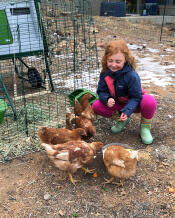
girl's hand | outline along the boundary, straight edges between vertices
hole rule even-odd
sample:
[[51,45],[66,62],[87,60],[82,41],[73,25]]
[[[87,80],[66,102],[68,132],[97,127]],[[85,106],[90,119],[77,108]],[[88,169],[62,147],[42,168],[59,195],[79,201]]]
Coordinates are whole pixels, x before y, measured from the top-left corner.
[[126,114],[122,113],[120,117],[120,120],[123,121],[123,122],[127,120],[128,118]]
[[109,98],[108,101],[107,106],[109,107],[113,107],[115,103],[115,100],[113,98]]

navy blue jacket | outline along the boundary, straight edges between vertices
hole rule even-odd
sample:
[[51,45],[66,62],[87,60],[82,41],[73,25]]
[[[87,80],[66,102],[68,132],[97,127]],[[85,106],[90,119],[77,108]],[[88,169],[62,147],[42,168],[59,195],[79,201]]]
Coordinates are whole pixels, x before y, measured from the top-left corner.
[[113,98],[110,93],[107,85],[104,79],[107,75],[114,79],[114,83],[115,91],[116,98],[120,97],[124,97],[126,96],[128,97],[128,101],[120,111],[127,115],[129,117],[134,111],[140,103],[142,99],[142,92],[140,78],[138,74],[133,70],[132,66],[131,66],[126,63],[125,62],[124,68],[116,72],[112,72],[111,70],[107,68],[107,71],[100,74],[100,78],[98,84],[97,93],[101,102],[106,105],[109,98]]

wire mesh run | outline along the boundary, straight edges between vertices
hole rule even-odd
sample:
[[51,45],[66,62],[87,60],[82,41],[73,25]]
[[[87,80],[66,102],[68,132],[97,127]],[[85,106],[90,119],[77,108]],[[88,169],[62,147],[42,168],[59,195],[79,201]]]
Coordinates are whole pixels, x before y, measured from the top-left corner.
[[[0,98],[7,103],[8,107],[0,127],[0,161],[4,161],[40,149],[37,133],[38,126],[65,127],[65,122],[66,110],[74,110],[69,102],[67,95],[78,88],[85,88],[95,92],[98,78],[97,74],[99,67],[96,43],[94,22],[90,14],[91,8],[89,3],[83,0],[79,1],[63,1],[47,2],[41,1],[40,3],[36,0],[23,1],[17,0],[13,5],[9,4],[2,4],[2,9],[6,14],[6,21],[0,24],[0,28],[5,28],[3,37],[7,39],[4,45],[2,35],[0,37],[0,49],[7,47],[6,52],[0,53],[0,73],[1,77],[0,88]],[[9,19],[11,19],[13,26],[10,25]],[[32,25],[32,20],[36,21]],[[8,17],[9,12],[10,18]]]
[[49,43],[50,50],[50,54],[52,62],[51,68],[54,73],[52,76],[54,82],[54,86],[57,91],[63,91],[66,93],[70,91],[81,87],[86,88],[91,90],[95,90],[97,81],[95,80],[97,76],[96,72],[99,70],[96,43],[94,22],[91,16],[86,12],[90,13],[90,9],[87,1],[58,1],[52,8],[48,5],[41,5],[41,9],[43,12],[43,21],[47,27],[47,34],[49,34],[50,44]]

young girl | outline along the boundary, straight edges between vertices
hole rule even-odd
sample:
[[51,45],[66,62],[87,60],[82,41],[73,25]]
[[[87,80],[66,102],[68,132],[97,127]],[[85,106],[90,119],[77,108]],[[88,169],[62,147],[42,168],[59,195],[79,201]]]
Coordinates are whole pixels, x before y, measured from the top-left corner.
[[99,99],[94,102],[92,106],[93,109],[96,114],[106,117],[117,117],[117,124],[110,129],[114,133],[118,133],[122,131],[125,126],[129,123],[131,114],[134,113],[141,113],[141,125],[140,134],[143,144],[150,144],[154,141],[150,131],[152,119],[155,113],[157,105],[156,101],[153,96],[147,94],[146,91],[141,88],[140,78],[136,72],[136,60],[132,55],[126,44],[124,40],[117,40],[112,42],[105,46],[105,50],[104,55],[102,59],[102,70],[98,84],[97,92]]

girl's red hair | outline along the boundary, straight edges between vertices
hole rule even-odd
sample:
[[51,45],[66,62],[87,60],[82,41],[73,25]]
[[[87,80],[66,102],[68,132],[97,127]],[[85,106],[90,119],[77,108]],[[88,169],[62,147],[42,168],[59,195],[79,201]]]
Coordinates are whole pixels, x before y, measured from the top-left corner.
[[111,42],[105,46],[105,52],[102,58],[102,72],[105,72],[107,68],[107,60],[110,56],[115,54],[119,52],[123,53],[125,57],[126,62],[130,65],[131,65],[134,70],[136,70],[136,60],[129,49],[125,41],[123,40],[116,40]]

